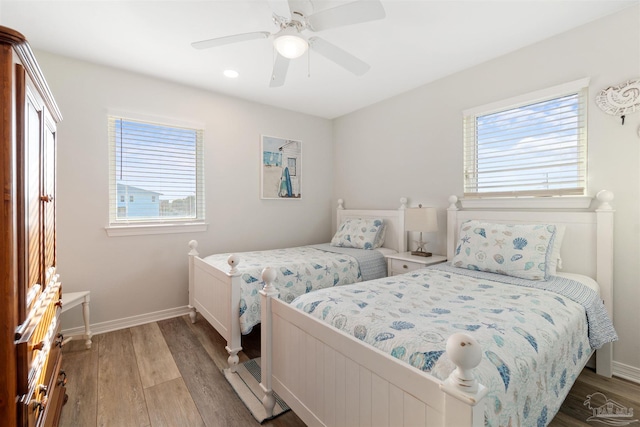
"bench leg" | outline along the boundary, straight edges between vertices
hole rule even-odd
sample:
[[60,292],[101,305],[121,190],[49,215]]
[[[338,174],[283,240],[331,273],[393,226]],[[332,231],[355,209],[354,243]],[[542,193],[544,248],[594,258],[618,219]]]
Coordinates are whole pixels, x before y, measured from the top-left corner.
[[83,318],[85,326],[85,345],[87,349],[90,349],[92,344],[92,334],[90,330],[90,314],[89,301],[85,300],[82,304],[83,312]]

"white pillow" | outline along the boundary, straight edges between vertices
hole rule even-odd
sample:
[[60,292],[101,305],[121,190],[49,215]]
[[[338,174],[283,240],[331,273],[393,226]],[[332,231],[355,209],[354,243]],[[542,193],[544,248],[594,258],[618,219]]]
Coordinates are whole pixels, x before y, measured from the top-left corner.
[[381,219],[359,219],[351,218],[345,220],[340,226],[331,241],[331,246],[346,247],[364,249],[374,249],[381,247],[384,242],[385,230],[384,221]]

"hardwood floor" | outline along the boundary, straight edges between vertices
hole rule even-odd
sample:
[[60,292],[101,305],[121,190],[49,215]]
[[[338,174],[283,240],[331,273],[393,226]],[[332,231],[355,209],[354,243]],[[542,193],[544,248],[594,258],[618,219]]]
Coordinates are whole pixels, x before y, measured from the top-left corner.
[[[68,375],[67,390],[69,398],[62,412],[60,427],[123,427],[164,426],[168,427],[233,426],[260,426],[228,383],[220,370],[226,366],[225,342],[205,320],[200,318],[194,325],[184,316],[94,336],[92,349],[86,351],[83,341],[71,341],[64,347],[63,368]],[[294,412],[290,411],[262,425],[277,427],[305,426]],[[240,354],[241,362],[259,356],[259,332],[248,335],[244,343],[248,348]]]
[[[64,427],[105,427],[154,426],[180,427],[203,426],[259,426],[225,379],[221,371],[226,365],[225,342],[213,328],[202,318],[192,325],[187,315],[100,335],[93,336],[93,349],[85,350],[83,341],[71,341],[64,347],[63,368],[68,375],[67,392],[70,398],[63,409],[60,425]],[[616,378],[609,379],[598,376],[589,369],[585,369],[571,390],[560,411],[550,425],[554,427],[571,426],[595,426],[603,424],[594,421],[586,422],[592,412],[583,404],[587,396],[598,391],[637,414],[634,419],[640,418],[640,384]],[[260,356],[259,327],[243,339],[244,350],[240,354],[241,361]],[[272,420],[265,422],[263,426],[284,427],[305,426],[294,412],[290,411]]]

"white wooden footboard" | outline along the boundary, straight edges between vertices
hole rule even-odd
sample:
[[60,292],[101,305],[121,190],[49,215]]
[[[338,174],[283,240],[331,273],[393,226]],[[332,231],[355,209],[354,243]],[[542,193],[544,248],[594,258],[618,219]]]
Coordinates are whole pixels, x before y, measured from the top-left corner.
[[240,276],[236,269],[239,259],[232,254],[228,261],[230,268],[228,272],[223,271],[211,265],[199,258],[197,250],[197,242],[193,240],[188,243],[191,249],[189,253],[189,304],[191,321],[195,322],[196,309],[206,319],[227,342],[226,350],[229,354],[228,362],[231,371],[235,371],[239,360],[238,353],[242,350],[239,318],[240,296]]
[[[476,341],[473,349],[469,340],[452,345],[461,351],[460,361],[466,368],[459,367],[447,382],[440,381],[310,316],[275,298],[266,286],[262,292],[262,350],[261,354],[263,401],[268,414],[273,408],[272,390],[276,392],[307,425],[347,426],[356,425],[407,426],[484,426],[484,404],[482,400],[487,390],[476,383],[469,371],[480,362],[481,354]],[[460,389],[473,390],[475,385],[476,393],[464,393]],[[269,284],[265,273],[262,278]]]

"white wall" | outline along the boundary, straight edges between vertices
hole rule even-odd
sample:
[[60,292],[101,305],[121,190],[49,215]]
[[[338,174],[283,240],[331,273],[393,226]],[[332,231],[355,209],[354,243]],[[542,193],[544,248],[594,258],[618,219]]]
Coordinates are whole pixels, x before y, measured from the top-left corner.
[[[58,265],[64,291],[91,290],[91,321],[98,324],[184,306],[188,303],[188,240],[198,239],[200,254],[282,247],[326,241],[331,232],[332,202],[332,123],[327,120],[231,98],[130,73],[65,58],[43,52],[35,53],[63,115],[58,131],[57,232]],[[104,227],[108,222],[108,166],[107,113],[110,109],[205,124],[206,219],[209,224],[208,232],[124,237],[107,237]],[[302,141],[302,200],[260,200],[260,137],[262,133]],[[80,314],[70,311],[63,324],[63,329],[80,326]]]
[[[640,122],[640,113],[629,114],[623,127],[619,120],[600,111],[593,100],[599,90],[640,76],[640,9],[636,6],[616,14],[464,71],[364,109],[334,120],[335,162],[334,196],[339,196],[359,207],[374,207],[381,204],[392,205],[399,196],[407,196],[413,206],[419,203],[440,207],[441,224],[446,224],[444,211],[449,194],[461,195],[463,190],[462,155],[462,110],[585,77],[591,77],[588,132],[589,189],[592,195],[602,188],[615,192],[615,294],[614,298],[615,324],[621,340],[614,345],[614,356],[618,369],[630,367],[640,379],[640,341],[637,334],[640,321],[640,252],[639,248],[640,142],[637,132]],[[443,226],[437,240],[429,249],[445,254],[445,230]]]
[[[414,205],[418,203],[441,207],[440,222],[444,225],[447,196],[462,193],[462,110],[584,77],[591,77],[591,99],[600,89],[640,76],[640,9],[635,7],[332,121],[269,107],[42,52],[35,52],[65,118],[59,126],[58,175],[58,258],[65,291],[92,290],[92,322],[98,324],[187,305],[187,241],[198,238],[202,254],[286,246],[326,240],[329,236],[336,197],[345,198],[347,208],[395,208],[403,195]],[[205,124],[207,220],[210,228],[204,233],[108,238],[104,230],[108,220],[108,196],[106,115],[108,108]],[[624,126],[615,118],[603,114],[592,101],[589,114],[589,186],[592,194],[603,188],[614,191],[616,212],[615,323],[621,340],[613,347],[616,363],[640,376],[640,346],[636,325],[640,323],[640,242],[640,190],[639,113],[629,115]],[[260,133],[303,140],[304,198],[298,201],[259,200],[259,139]],[[444,254],[445,244],[444,229],[428,248]],[[62,328],[80,326],[79,313],[68,313]]]

